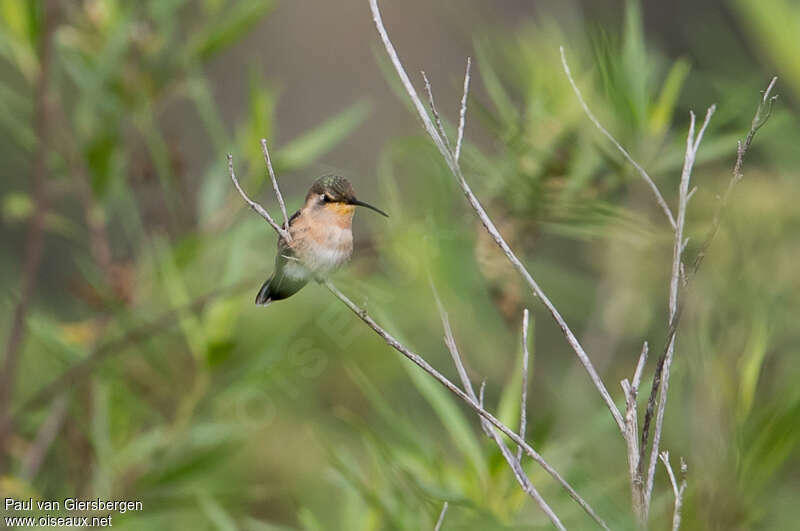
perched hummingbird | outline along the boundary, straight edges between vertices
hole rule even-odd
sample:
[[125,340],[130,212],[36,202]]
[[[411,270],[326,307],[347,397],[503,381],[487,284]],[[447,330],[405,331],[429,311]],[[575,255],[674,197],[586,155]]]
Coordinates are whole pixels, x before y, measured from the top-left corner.
[[356,206],[365,206],[387,217],[386,213],[367,203],[356,199],[352,185],[348,180],[339,176],[330,175],[321,177],[314,182],[306,196],[304,206],[290,217],[288,229],[292,241],[287,242],[283,237],[279,237],[274,273],[265,282],[257,294],[255,304],[264,305],[289,297],[298,291],[311,279],[321,280],[349,260],[353,251],[352,221]]

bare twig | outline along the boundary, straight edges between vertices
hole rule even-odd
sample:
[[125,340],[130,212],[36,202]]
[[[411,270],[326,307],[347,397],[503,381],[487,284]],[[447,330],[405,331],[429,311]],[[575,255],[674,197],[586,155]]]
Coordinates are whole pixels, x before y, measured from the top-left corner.
[[744,142],[737,142],[737,156],[733,170],[733,174],[724,193],[718,200],[711,226],[693,262],[689,275],[693,276],[699,268],[711,243],[716,235],[721,224],[722,214],[733,189],[743,178],[743,166],[744,158],[751,145],[757,131],[764,125],[771,114],[772,105],[779,96],[771,93],[779,77],[773,77],[763,94],[747,135]]
[[[519,435],[524,441],[525,437],[527,417],[527,399],[529,355],[528,342],[529,318],[529,311],[526,307],[523,312],[522,337],[522,349],[523,353],[522,374],[521,386],[520,407],[520,420]],[[522,448],[518,448],[517,455],[517,460],[521,462],[522,454]]]
[[[487,435],[494,440],[499,449],[514,473],[515,477],[524,491],[537,503],[558,529],[565,529],[559,519],[530,481],[521,466],[519,456],[515,457],[498,433],[486,419],[480,418],[482,428]],[[437,305],[445,334],[445,343],[453,360],[465,391],[474,402],[479,402],[479,398],[475,394],[473,387],[464,367],[462,358],[457,347],[447,313],[444,308],[432,281],[431,286]],[[524,439],[524,435],[521,430],[520,438]]]
[[[0,380],[0,456],[4,454],[5,444],[11,424],[11,420],[8,414],[13,396],[17,368],[25,338],[26,320],[35,289],[44,248],[45,221],[49,208],[47,193],[47,162],[50,152],[51,131],[49,126],[51,105],[50,87],[54,34],[57,26],[56,21],[57,1],[51,0],[43,4],[43,18],[39,48],[39,70],[35,84],[34,105],[35,109],[34,128],[37,139],[36,149],[33,157],[31,177],[33,188],[33,196],[34,208],[26,239],[20,284],[19,298],[14,310],[5,349]],[[0,459],[0,474],[4,463]]]
[[382,327],[363,309],[354,303],[329,281],[324,281],[324,285],[330,291],[367,325],[374,331],[389,345],[426,372],[478,414],[489,422],[510,439],[519,446],[568,492],[571,497],[601,526],[607,529],[605,524],[588,504],[560,474],[534,449],[523,440],[512,430],[490,413],[484,409],[474,400],[457,386],[435,369],[417,354],[401,343]]
[[421,74],[423,78],[430,108],[433,116],[439,133],[449,153],[452,151],[447,135],[445,131],[439,114],[434,102],[434,99],[430,83],[425,72],[421,70]]
[[284,200],[279,188],[267,146],[266,139],[261,139],[261,143],[262,151],[268,170],[272,184],[284,221],[283,228],[286,229],[286,234],[289,235],[287,241],[292,241],[288,231],[289,227],[289,219]]
[[[354,303],[333,285],[328,279],[322,282],[328,290],[342,302],[366,324],[376,332],[388,344],[436,379],[441,384],[463,401],[478,414],[497,428],[525,451],[529,455],[568,492],[571,497],[604,529],[608,529],[605,524],[588,504],[541,455],[516,434],[480,405],[473,391],[472,396],[468,395],[435,369],[422,358],[406,347],[373,320],[367,312]],[[234,174],[232,157],[229,153],[228,158],[230,177],[242,197],[251,208],[269,223],[278,234],[282,235],[283,229],[277,226],[263,207],[257,203],[249,199],[240,186]],[[431,121],[421,108],[428,124]],[[462,364],[461,369],[466,378],[466,373]],[[448,155],[452,156],[449,151],[445,150]]]
[[470,82],[471,58],[467,58],[464,80],[463,93],[460,107],[459,122],[456,145],[454,155],[455,160],[459,161],[465,126],[466,113]]
[[637,171],[653,192],[659,205],[664,212],[673,228],[676,228],[676,222],[672,212],[658,188],[656,184],[642,166],[636,162],[620,143],[605,129],[589,108],[574,80],[567,62],[563,45],[560,48],[562,63],[565,73],[584,111],[588,117],[603,135],[607,137]]
[[644,528],[644,522],[646,521],[644,497],[644,482],[638,467],[640,458],[638,446],[637,392],[627,378],[620,381],[626,400],[626,430],[623,435],[626,443],[631,489],[632,508],[640,528]]
[[448,502],[444,502],[443,506],[440,513],[437,521],[434,528],[434,531],[440,531],[444,518],[449,506]]
[[[690,111],[690,124],[687,136],[685,158],[679,188],[679,206],[674,239],[672,268],[669,291],[669,319],[668,328],[674,329],[662,368],[660,391],[649,464],[646,479],[645,502],[645,517],[648,513],[654,481],[655,467],[658,455],[668,392],[670,372],[676,336],[676,318],[678,314],[678,301],[682,263],[683,237],[685,225],[690,180],[698,148],[716,107],[714,104],[708,108],[703,124],[695,136],[695,115]],[[647,440],[647,433],[653,408],[652,401],[656,396],[651,392],[643,428],[640,449],[639,472],[642,472]]]
[[649,347],[646,340],[643,345],[634,375],[632,385],[634,390],[638,390],[643,372],[644,367],[646,363],[648,357]]
[[[259,204],[251,200],[242,189],[234,173],[233,158],[231,154],[227,154],[229,175],[239,193],[249,206],[269,223],[278,234],[288,242],[291,241],[291,237],[288,231],[277,224],[266,210]],[[277,182],[275,180],[275,186],[277,186]],[[262,144],[264,147],[266,144]]]
[[625,378],[621,383],[626,400],[626,430],[624,436],[626,442],[631,486],[632,507],[640,527],[644,527],[646,519],[644,496],[644,482],[639,468],[640,454],[638,447],[638,413],[637,402],[639,385],[648,354],[648,344],[645,340],[635,371],[632,384]]
[[68,410],[69,398],[68,393],[63,393],[54,400],[52,406],[48,415],[38,432],[24,460],[20,477],[29,482],[35,477],[43,462],[65,419]]
[[560,327],[572,349],[578,357],[608,408],[621,432],[625,430],[623,417],[585,351],[555,306],[548,298],[504,239],[466,181],[457,161],[447,147],[427,113],[425,107],[408,77],[383,24],[376,0],[370,0],[373,19],[388,55],[427,132],[442,156],[476,214],[484,227],[534,293],[540,299]]
[[[683,284],[683,291],[687,289],[690,281],[697,273],[709,248],[717,233],[721,224],[722,214],[727,203],[731,192],[735,185],[742,180],[743,176],[742,170],[744,158],[757,132],[766,122],[771,114],[772,105],[778,96],[770,94],[777,81],[777,77],[773,77],[761,98],[750,128],[744,142],[737,142],[737,157],[733,170],[733,174],[723,195],[719,198],[711,226],[686,275]],[[679,298],[676,311],[671,319],[664,350],[658,360],[642,430],[640,453],[643,457],[648,436],[649,423],[653,413],[653,407],[662,379],[662,373],[672,350],[677,329],[684,305],[686,300]]]
[[680,487],[677,482],[676,477],[671,466],[668,451],[665,451],[658,454],[666,469],[672,486],[675,499],[674,505],[672,531],[678,531],[680,527],[683,497],[687,484],[686,476],[687,468],[685,461],[681,458],[681,469],[682,477]]

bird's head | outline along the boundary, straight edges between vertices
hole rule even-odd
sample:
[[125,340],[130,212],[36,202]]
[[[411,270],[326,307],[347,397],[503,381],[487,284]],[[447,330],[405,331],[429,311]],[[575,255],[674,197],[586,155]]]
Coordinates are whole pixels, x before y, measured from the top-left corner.
[[362,206],[375,211],[384,216],[389,217],[386,213],[370,204],[357,199],[351,184],[346,178],[335,175],[326,175],[316,180],[312,185],[306,197],[306,208],[321,209],[343,215],[351,215],[356,206]]

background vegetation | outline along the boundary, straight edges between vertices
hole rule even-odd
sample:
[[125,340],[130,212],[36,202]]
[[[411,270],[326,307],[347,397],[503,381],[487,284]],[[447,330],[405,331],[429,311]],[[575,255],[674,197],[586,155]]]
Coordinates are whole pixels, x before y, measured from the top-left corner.
[[[486,238],[435,150],[406,110],[368,23],[367,1],[342,2],[342,16],[356,16],[351,40],[368,52],[366,62],[345,54],[337,66],[350,69],[341,79],[301,62],[288,71],[282,42],[319,18],[296,19],[292,2],[207,0],[51,2],[1,0],[0,5],[0,196],[3,347],[11,341],[19,302],[29,301],[16,369],[2,368],[10,425],[0,452],[1,497],[139,499],[145,511],[115,516],[113,525],[131,529],[409,529],[432,527],[444,500],[451,502],[443,529],[547,528],[549,523],[518,487],[496,447],[481,434],[476,418],[430,379],[391,351],[325,291],[311,285],[289,300],[262,310],[251,303],[274,258],[274,234],[246,209],[226,178],[225,153],[233,151],[239,176],[253,197],[271,198],[258,140],[267,137],[290,208],[297,208],[312,177],[332,169],[351,177],[362,197],[391,212],[389,221],[359,213],[355,261],[337,277],[342,288],[445,374],[454,375],[425,275],[434,274],[474,381],[487,378],[486,401],[510,427],[518,422],[521,308],[531,307],[535,323],[527,437],[616,529],[632,527],[624,447],[605,408],[549,316],[518,283],[499,251]],[[798,122],[800,6],[788,0],[689,2],[664,15],[655,3],[545,4],[534,11],[510,1],[491,9],[477,0],[434,7],[386,6],[385,17],[410,70],[424,67],[436,86],[440,110],[454,120],[463,62],[448,60],[471,54],[475,64],[463,164],[469,181],[585,345],[615,397],[622,400],[617,382],[631,373],[644,338],[659,352],[664,341],[671,240],[662,215],[634,171],[586,120],[561,70],[557,46],[565,44],[579,83],[600,119],[651,173],[674,204],[689,111],[718,104],[693,176],[698,189],[689,211],[689,253],[700,244],[735,158],[735,142],[748,130],[759,92],[774,73],[782,97],[772,119],[759,133],[716,240],[690,295],[676,352],[663,446],[690,464],[684,529],[790,529],[798,517],[800,394],[797,387],[800,239]],[[532,480],[569,528],[590,528],[586,515],[538,468],[526,462]],[[660,469],[654,502],[654,528],[667,527],[673,499]],[[310,41],[295,57],[331,53],[354,44],[343,39]],[[292,22],[270,37],[276,51],[256,46],[273,17]],[[41,263],[28,275],[38,213],[43,236]],[[303,84],[303,98],[281,87]],[[286,100],[293,114],[278,111]]]

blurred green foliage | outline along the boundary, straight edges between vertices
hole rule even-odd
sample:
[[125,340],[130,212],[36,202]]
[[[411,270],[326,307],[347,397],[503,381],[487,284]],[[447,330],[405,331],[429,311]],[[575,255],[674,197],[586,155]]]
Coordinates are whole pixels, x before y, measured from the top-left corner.
[[[17,424],[0,484],[4,496],[54,498],[72,496],[143,500],[145,511],[115,516],[114,525],[134,529],[412,529],[432,527],[445,499],[450,503],[444,529],[548,528],[548,520],[519,488],[497,448],[482,435],[475,417],[428,377],[401,360],[335,301],[312,285],[279,307],[255,308],[250,299],[272,262],[273,234],[241,202],[226,177],[224,153],[233,151],[237,174],[252,198],[269,190],[258,139],[275,137],[278,91],[255,64],[246,73],[243,119],[230,126],[215,101],[206,67],[270,12],[273,1],[63,1],[55,41],[48,185],[55,196],[45,227],[58,262],[44,264],[39,297],[26,322],[28,334],[14,402]],[[689,57],[670,58],[645,37],[639,5],[629,1],[619,25],[599,28],[575,16],[557,22],[546,17],[508,33],[487,30],[475,38],[476,59],[462,162],[477,194],[586,346],[616,398],[617,381],[630,376],[644,338],[657,353],[664,341],[671,232],[639,176],[585,117],[562,71],[558,45],[565,42],[568,60],[589,105],[607,128],[648,170],[673,204],[684,150],[687,112],[717,101],[719,108],[699,153],[694,179],[699,188],[689,211],[689,256],[697,250],[734,161],[736,140],[746,132],[767,77],[743,58],[735,84],[711,69],[699,73]],[[795,61],[800,8],[786,0],[730,1],[738,27],[786,83],[778,84],[783,100],[757,138],[714,245],[690,296],[679,338],[663,446],[689,462],[689,486],[683,520],[685,529],[791,529],[796,519],[800,394],[797,390],[798,294],[797,123],[791,104],[800,94]],[[385,326],[446,374],[455,376],[428,285],[428,272],[439,286],[474,384],[487,378],[486,403],[510,427],[519,421],[521,308],[530,307],[535,318],[527,437],[615,529],[632,528],[624,446],[611,420],[549,315],[532,299],[474,218],[433,146],[421,136],[396,138],[383,148],[378,165],[379,203],[393,215],[358,246],[357,259],[336,281]],[[0,0],[0,129],[3,135],[2,236],[22,250],[25,230],[35,207],[28,182],[37,133],[32,124],[42,14],[40,3]],[[120,343],[78,380],[55,390],[69,397],[67,417],[41,468],[31,476],[25,466],[37,433],[54,406],[27,402],[69,367],[85,362],[111,342],[155,321],[156,330]],[[270,151],[278,173],[306,169],[361,124],[371,109],[364,100]],[[589,528],[587,516],[537,466],[524,462],[531,479],[569,528]],[[659,467],[653,508],[656,527],[671,519],[672,494]],[[97,221],[105,228],[113,259],[103,264],[94,250]],[[6,279],[19,278],[19,254],[3,249],[0,270]],[[188,131],[209,153],[184,153],[179,136]],[[8,323],[16,293],[11,282],[0,316]],[[180,107],[193,123],[176,127],[169,120]]]

